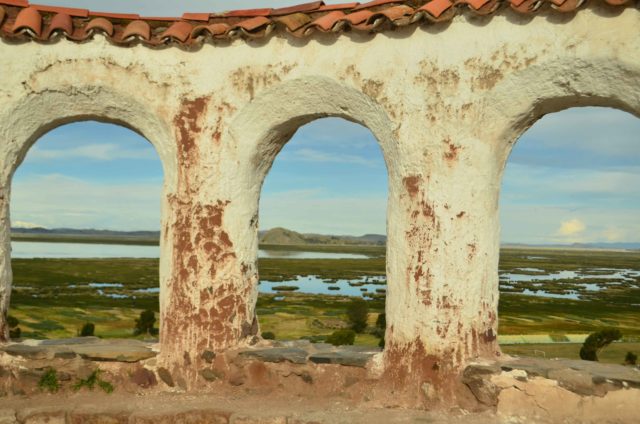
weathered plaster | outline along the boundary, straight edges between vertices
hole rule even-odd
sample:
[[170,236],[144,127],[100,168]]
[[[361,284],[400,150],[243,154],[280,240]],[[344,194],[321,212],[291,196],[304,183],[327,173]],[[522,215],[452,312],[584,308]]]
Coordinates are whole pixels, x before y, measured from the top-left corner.
[[[258,332],[256,317],[258,202],[262,183],[278,152],[301,125],[321,117],[338,116],[368,126],[380,144],[389,172],[387,223],[387,328],[383,378],[394,385],[429,382],[443,388],[470,358],[498,356],[497,327],[499,231],[498,199],[504,165],[514,141],[543,114],[574,106],[595,105],[614,106],[640,115],[640,12],[631,6],[620,12],[596,5],[571,16],[548,14],[521,17],[505,9],[491,18],[458,16],[449,24],[404,29],[375,35],[317,36],[301,42],[280,34],[268,40],[209,44],[191,52],[175,48],[154,50],[141,46],[120,49],[97,35],[94,41],[78,45],[64,40],[50,45],[1,43],[0,130],[0,313],[7,310],[11,284],[8,207],[11,175],[34,141],[51,128],[74,120],[94,119],[123,124],[143,134],[158,150],[165,174],[162,220],[161,273],[161,361],[193,380],[201,354],[251,342]],[[0,320],[0,335],[7,336]]]

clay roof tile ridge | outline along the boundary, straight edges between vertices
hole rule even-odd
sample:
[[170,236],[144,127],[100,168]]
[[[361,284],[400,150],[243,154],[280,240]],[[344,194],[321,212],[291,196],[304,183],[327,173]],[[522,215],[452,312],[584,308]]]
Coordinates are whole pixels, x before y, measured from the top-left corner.
[[65,36],[69,36],[73,34],[73,22],[71,16],[67,14],[63,13],[57,13],[52,19],[47,30],[46,35],[44,38],[48,39],[57,34],[62,34]]
[[42,30],[42,17],[36,8],[28,7],[23,9],[18,13],[12,31],[14,34],[24,32],[33,37],[40,37]]
[[122,41],[126,42],[131,40],[137,38],[147,41],[149,41],[151,36],[151,29],[149,23],[143,20],[134,20],[127,25],[122,35]]

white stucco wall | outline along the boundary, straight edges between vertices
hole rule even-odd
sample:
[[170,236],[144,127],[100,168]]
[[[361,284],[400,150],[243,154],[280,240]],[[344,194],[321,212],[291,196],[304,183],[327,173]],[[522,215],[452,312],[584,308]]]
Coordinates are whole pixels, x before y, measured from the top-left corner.
[[469,358],[498,356],[497,326],[499,231],[498,201],[503,167],[515,139],[544,114],[580,104],[613,106],[640,113],[640,13],[633,6],[622,10],[593,6],[574,15],[552,12],[522,17],[507,10],[491,17],[458,16],[449,24],[410,28],[374,35],[319,35],[303,41],[280,34],[267,40],[203,46],[195,51],[112,46],[99,35],[90,43],[78,44],[63,40],[51,45],[0,43],[0,178],[0,300],[0,310],[7,309],[11,282],[8,209],[11,175],[35,139],[53,127],[79,119],[95,119],[124,124],[144,134],[158,151],[165,173],[162,225],[161,266],[162,361],[190,376],[202,350],[218,350],[244,342],[256,334],[258,200],[262,182],[278,151],[300,125],[324,116],[340,116],[368,126],[380,143],[389,172],[387,272],[387,331],[384,358],[387,381],[430,380],[446,385],[441,375],[457,371]]

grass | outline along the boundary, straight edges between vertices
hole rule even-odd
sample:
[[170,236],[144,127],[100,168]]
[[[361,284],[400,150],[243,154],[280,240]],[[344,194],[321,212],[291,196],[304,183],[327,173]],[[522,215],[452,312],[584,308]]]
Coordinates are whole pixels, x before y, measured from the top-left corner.
[[[542,344],[531,344],[501,345],[502,352],[512,355],[537,357],[556,358],[580,359],[579,355],[580,347],[583,345],[579,343],[546,343]],[[600,362],[620,364],[624,363],[627,352],[640,352],[640,343],[622,342],[620,343],[613,343],[609,346],[601,351],[598,356]]]
[[[101,337],[133,337],[133,325],[143,309],[159,310],[158,293],[144,293],[136,290],[158,287],[158,259],[13,259],[12,264],[14,275],[14,288],[11,301],[11,314],[18,318],[24,337],[51,338],[75,336],[84,323],[92,322],[96,325],[95,334]],[[585,290],[577,279],[539,282],[531,281],[511,282],[512,289],[502,289],[499,306],[500,336],[519,335],[541,336],[540,340],[549,340],[548,334],[560,342],[577,334],[586,334],[612,325],[622,331],[631,351],[640,352],[640,321],[638,317],[640,298],[640,278],[619,281],[615,286],[603,285],[601,291],[591,292]],[[273,294],[261,294],[258,299],[257,310],[262,331],[272,331],[278,339],[296,339],[302,337],[324,337],[346,325],[346,305],[351,298],[344,296],[312,295],[301,293]],[[260,279],[277,282],[295,280],[298,275],[316,275],[329,283],[339,279],[360,279],[366,276],[385,276],[385,263],[384,248],[373,246],[359,247],[351,246],[304,246],[304,250],[368,254],[369,259],[311,259],[269,258],[259,260]],[[640,269],[640,252],[622,252],[545,249],[505,249],[501,252],[500,271],[506,273],[530,274],[532,278],[561,270],[587,271],[595,279],[604,272],[597,268]],[[524,352],[543,351],[549,356],[577,357],[579,345],[568,343],[537,343],[525,345],[504,345],[505,352]],[[574,290],[581,296],[581,300],[526,296],[513,291],[527,288],[562,294]],[[378,294],[375,299],[368,300],[370,309],[369,324],[373,328],[378,314],[384,311],[384,294]],[[603,353],[603,359],[620,362],[624,359],[615,349],[628,349],[617,342]],[[378,345],[378,339],[371,334],[358,334],[355,344]],[[122,287],[90,287],[89,282],[121,284]],[[534,268],[542,271],[519,271],[518,268]],[[107,296],[129,296],[123,299]]]

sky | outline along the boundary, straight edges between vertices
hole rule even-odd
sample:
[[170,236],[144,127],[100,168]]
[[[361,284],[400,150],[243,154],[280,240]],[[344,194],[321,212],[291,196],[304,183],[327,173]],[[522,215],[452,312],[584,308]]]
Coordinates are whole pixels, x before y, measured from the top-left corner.
[[[574,108],[543,117],[516,144],[505,171],[500,202],[503,243],[639,242],[640,236],[640,120],[622,111],[599,108]],[[38,141],[13,177],[11,213],[13,225],[134,230],[158,230],[159,210],[162,173],[159,159],[150,144],[133,132],[116,126],[86,122],[72,124],[53,130]],[[385,232],[387,183],[385,165],[375,140],[367,129],[339,119],[328,119],[311,123],[300,129],[279,155],[265,182],[260,203],[261,229],[283,226],[297,231],[355,235]],[[215,12],[234,9],[290,6],[307,0],[189,0],[180,2],[164,0],[46,0],[46,4],[87,8],[98,11],[139,13],[148,16],[178,16],[185,12]],[[344,0],[324,0],[326,4],[340,3]]]

